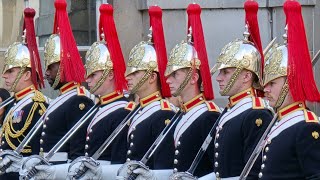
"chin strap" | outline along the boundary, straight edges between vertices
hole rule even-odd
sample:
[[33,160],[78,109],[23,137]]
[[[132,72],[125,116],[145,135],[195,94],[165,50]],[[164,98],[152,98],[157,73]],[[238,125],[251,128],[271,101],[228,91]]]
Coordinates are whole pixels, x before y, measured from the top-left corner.
[[238,68],[240,67],[236,68],[236,69],[232,75],[227,85],[221,93],[222,96],[225,96],[230,90],[233,86],[237,79],[239,75],[242,70],[242,68]]
[[277,110],[283,103],[289,91],[289,88],[287,78],[281,90],[279,97],[276,102],[274,109]]
[[15,80],[12,86],[9,91],[11,92],[15,92],[13,91],[15,90],[18,83],[22,76],[25,71],[26,67],[21,67],[16,79]]
[[90,93],[92,93],[92,94],[103,84],[106,79],[106,78],[110,72],[111,70],[111,68],[108,68],[104,70],[102,75],[98,81],[93,88],[90,89]]
[[130,92],[130,94],[135,94],[139,89],[147,80],[151,75],[153,71],[153,68],[149,68],[145,73],[138,83],[134,86]]
[[58,71],[53,84],[52,87],[54,90],[56,88],[59,83],[61,78],[60,75],[60,67],[59,65]]
[[186,86],[190,80],[193,72],[193,68],[190,68],[188,72],[187,73],[186,77],[177,90],[172,95],[176,97],[180,95],[182,91]]

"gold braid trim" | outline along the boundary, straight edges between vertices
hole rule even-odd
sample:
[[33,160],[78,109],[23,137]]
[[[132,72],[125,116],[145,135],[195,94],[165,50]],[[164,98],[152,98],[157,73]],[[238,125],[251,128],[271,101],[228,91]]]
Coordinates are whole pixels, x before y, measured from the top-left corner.
[[[43,112],[46,111],[46,108],[43,103],[45,102],[45,99],[42,93],[38,91],[35,91],[35,93],[32,99],[34,101],[33,106],[32,106],[25,123],[22,129],[17,131],[13,128],[12,119],[12,111],[8,117],[7,115],[8,118],[3,128],[3,130],[5,133],[5,137],[6,141],[8,144],[13,150],[16,149],[16,146],[11,142],[10,137],[14,139],[18,139],[19,143],[21,141],[17,138],[22,136],[24,137],[23,133],[27,130],[31,123],[33,119],[34,114],[39,105]],[[31,153],[31,149],[25,149],[21,151],[23,152],[21,153]]]
[[89,92],[93,94],[104,82],[105,81],[108,74],[110,73],[111,69],[112,68],[108,68],[104,70],[102,75],[99,80],[93,88],[92,89],[91,88]]
[[130,94],[135,94],[138,90],[148,79],[152,73],[153,71],[153,69],[148,69],[138,83],[134,86],[130,92]]

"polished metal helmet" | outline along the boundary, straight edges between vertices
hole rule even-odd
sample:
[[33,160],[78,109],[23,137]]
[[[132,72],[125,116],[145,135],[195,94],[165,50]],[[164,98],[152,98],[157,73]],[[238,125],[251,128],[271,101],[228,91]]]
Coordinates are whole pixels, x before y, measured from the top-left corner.
[[288,53],[287,44],[276,47],[275,47],[270,50],[270,54],[267,54],[266,56],[266,60],[264,68],[264,75],[263,84],[264,86],[271,81],[275,79],[280,77],[287,76],[288,58]]
[[165,72],[165,76],[168,76],[175,71],[179,69],[195,67],[198,71],[201,63],[199,59],[198,58],[197,52],[193,45],[189,42],[183,41],[182,42],[176,45],[172,50],[170,54],[168,64],[167,62],[167,67]]
[[45,69],[48,69],[48,66],[54,63],[59,62],[60,62],[60,55],[61,51],[60,46],[60,36],[57,34],[52,34],[47,40],[45,44],[44,51],[44,57],[45,65]]
[[86,77],[90,76],[93,73],[97,71],[104,70],[108,70],[108,71],[113,69],[113,63],[112,63],[109,51],[104,41],[100,41],[93,43],[89,50],[87,51],[86,56],[86,65],[85,63],[86,71]]
[[151,42],[151,41],[146,42],[142,41],[133,48],[130,52],[129,57],[129,61],[128,61],[126,70],[125,75],[126,76],[133,73],[137,71],[153,71],[158,72],[157,57],[156,52]]
[[24,42],[16,42],[9,46],[9,47],[5,53],[4,61],[4,65],[3,72],[4,73],[8,70],[15,67],[25,68],[29,67],[30,69],[31,67],[30,53],[28,48]]
[[261,56],[259,51],[254,45],[251,41],[247,40],[250,34],[246,31],[244,34],[244,38],[243,40],[237,39],[227,44],[222,50],[215,65],[212,70],[212,73],[214,73],[218,70],[220,70],[226,68],[232,68],[245,69],[250,71],[257,75],[258,78],[260,79]]

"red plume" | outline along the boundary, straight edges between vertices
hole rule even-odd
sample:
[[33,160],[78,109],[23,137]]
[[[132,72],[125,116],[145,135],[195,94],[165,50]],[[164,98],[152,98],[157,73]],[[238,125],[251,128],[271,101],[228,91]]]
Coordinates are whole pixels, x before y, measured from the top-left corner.
[[78,50],[76,42],[73,35],[66,8],[67,6],[66,0],[56,0],[54,4],[56,9],[54,21],[54,27],[53,34],[59,34],[60,36],[61,53],[60,58],[60,64],[61,82],[69,82],[71,81],[80,82],[84,81],[85,70]]
[[194,46],[198,54],[198,56],[201,62],[200,69],[200,73],[203,85],[204,93],[204,95],[207,100],[211,100],[215,98],[214,97],[211,78],[209,66],[208,62],[208,58],[206,48],[204,37],[200,15],[201,13],[201,7],[197,4],[189,4],[188,9],[187,7],[188,19],[188,27],[190,27],[191,25],[192,31],[192,37],[194,42]]
[[311,60],[308,47],[304,24],[301,12],[301,5],[296,1],[291,0],[289,1],[287,0],[284,4],[284,11],[286,15],[286,21],[288,28],[288,41],[287,45],[288,49],[288,83],[290,91],[294,100],[297,101],[303,101],[320,102],[320,95],[315,82],[312,67]]
[[41,64],[41,62],[37,45],[35,33],[34,22],[34,17],[36,13],[34,9],[30,8],[26,8],[24,11],[24,23],[23,27],[26,31],[26,40],[27,46],[29,50],[31,63],[31,71],[32,81],[36,89],[43,88],[44,86],[44,82]]
[[248,26],[250,35],[250,41],[252,41],[255,45],[258,50],[259,50],[261,57],[260,77],[262,78],[263,73],[264,59],[262,46],[259,28],[258,20],[257,15],[258,9],[259,7],[257,2],[253,0],[247,0],[244,5],[244,7],[246,14],[245,21]]
[[[249,40],[255,44],[255,46],[258,50],[260,52],[261,58],[260,75],[260,79],[264,78],[263,77],[264,63],[264,58],[261,40],[258,21],[257,15],[259,6],[257,2],[253,0],[247,0],[244,5],[244,8],[246,13],[245,22],[248,26],[248,28],[250,35]],[[264,96],[264,92],[259,90],[255,90],[258,92],[256,92],[258,97],[262,97]]]
[[103,32],[105,36],[106,44],[110,53],[110,56],[113,63],[113,67],[115,82],[115,86],[116,90],[122,92],[122,91],[127,89],[126,81],[125,76],[124,77],[126,66],[125,68],[125,63],[121,48],[119,41],[113,16],[113,9],[111,5],[107,4],[102,4],[100,8],[99,33],[101,34],[103,30]]
[[150,24],[151,28],[152,26],[152,34],[154,46],[157,56],[157,61],[159,72],[161,87],[161,93],[163,97],[170,97],[171,95],[169,87],[167,83],[166,82],[166,78],[164,74],[166,67],[167,61],[167,54],[166,50],[164,34],[162,22],[162,10],[160,7],[156,6],[152,6],[149,8]]

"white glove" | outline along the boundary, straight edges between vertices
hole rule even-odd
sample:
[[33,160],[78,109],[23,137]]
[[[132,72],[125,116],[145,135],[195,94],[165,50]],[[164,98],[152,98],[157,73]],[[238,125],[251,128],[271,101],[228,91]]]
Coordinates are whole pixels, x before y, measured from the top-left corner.
[[44,179],[48,180],[59,179],[66,179],[67,175],[67,171],[69,164],[61,164],[59,165],[39,165],[35,166],[35,170],[36,169],[39,171],[34,175],[34,179]]
[[78,162],[71,167],[68,173],[68,178],[71,179],[76,173],[79,169],[86,168],[88,169],[83,175],[80,179],[89,180],[98,180],[102,179],[101,173],[102,175],[102,169],[100,164],[91,163],[86,161],[81,161],[83,162]]
[[137,180],[157,180],[157,179],[154,174],[152,170],[148,170],[143,168],[138,168],[136,169],[132,172],[138,175],[136,179]]
[[15,156],[7,154],[2,160],[0,163],[0,168],[4,167],[5,166],[9,163],[11,163],[11,165],[6,169],[6,173],[15,172],[19,172],[21,165],[23,161],[23,157]]
[[[22,163],[20,164],[22,164],[19,172],[20,178],[22,178],[26,176],[29,172],[31,170],[37,166],[38,166],[41,161],[42,160],[44,159],[40,156],[38,155],[33,155],[29,157],[26,157]],[[40,169],[42,171],[44,171],[45,168],[43,167],[44,168],[43,170],[41,166]],[[31,174],[34,176],[38,173],[34,173],[36,174]]]

